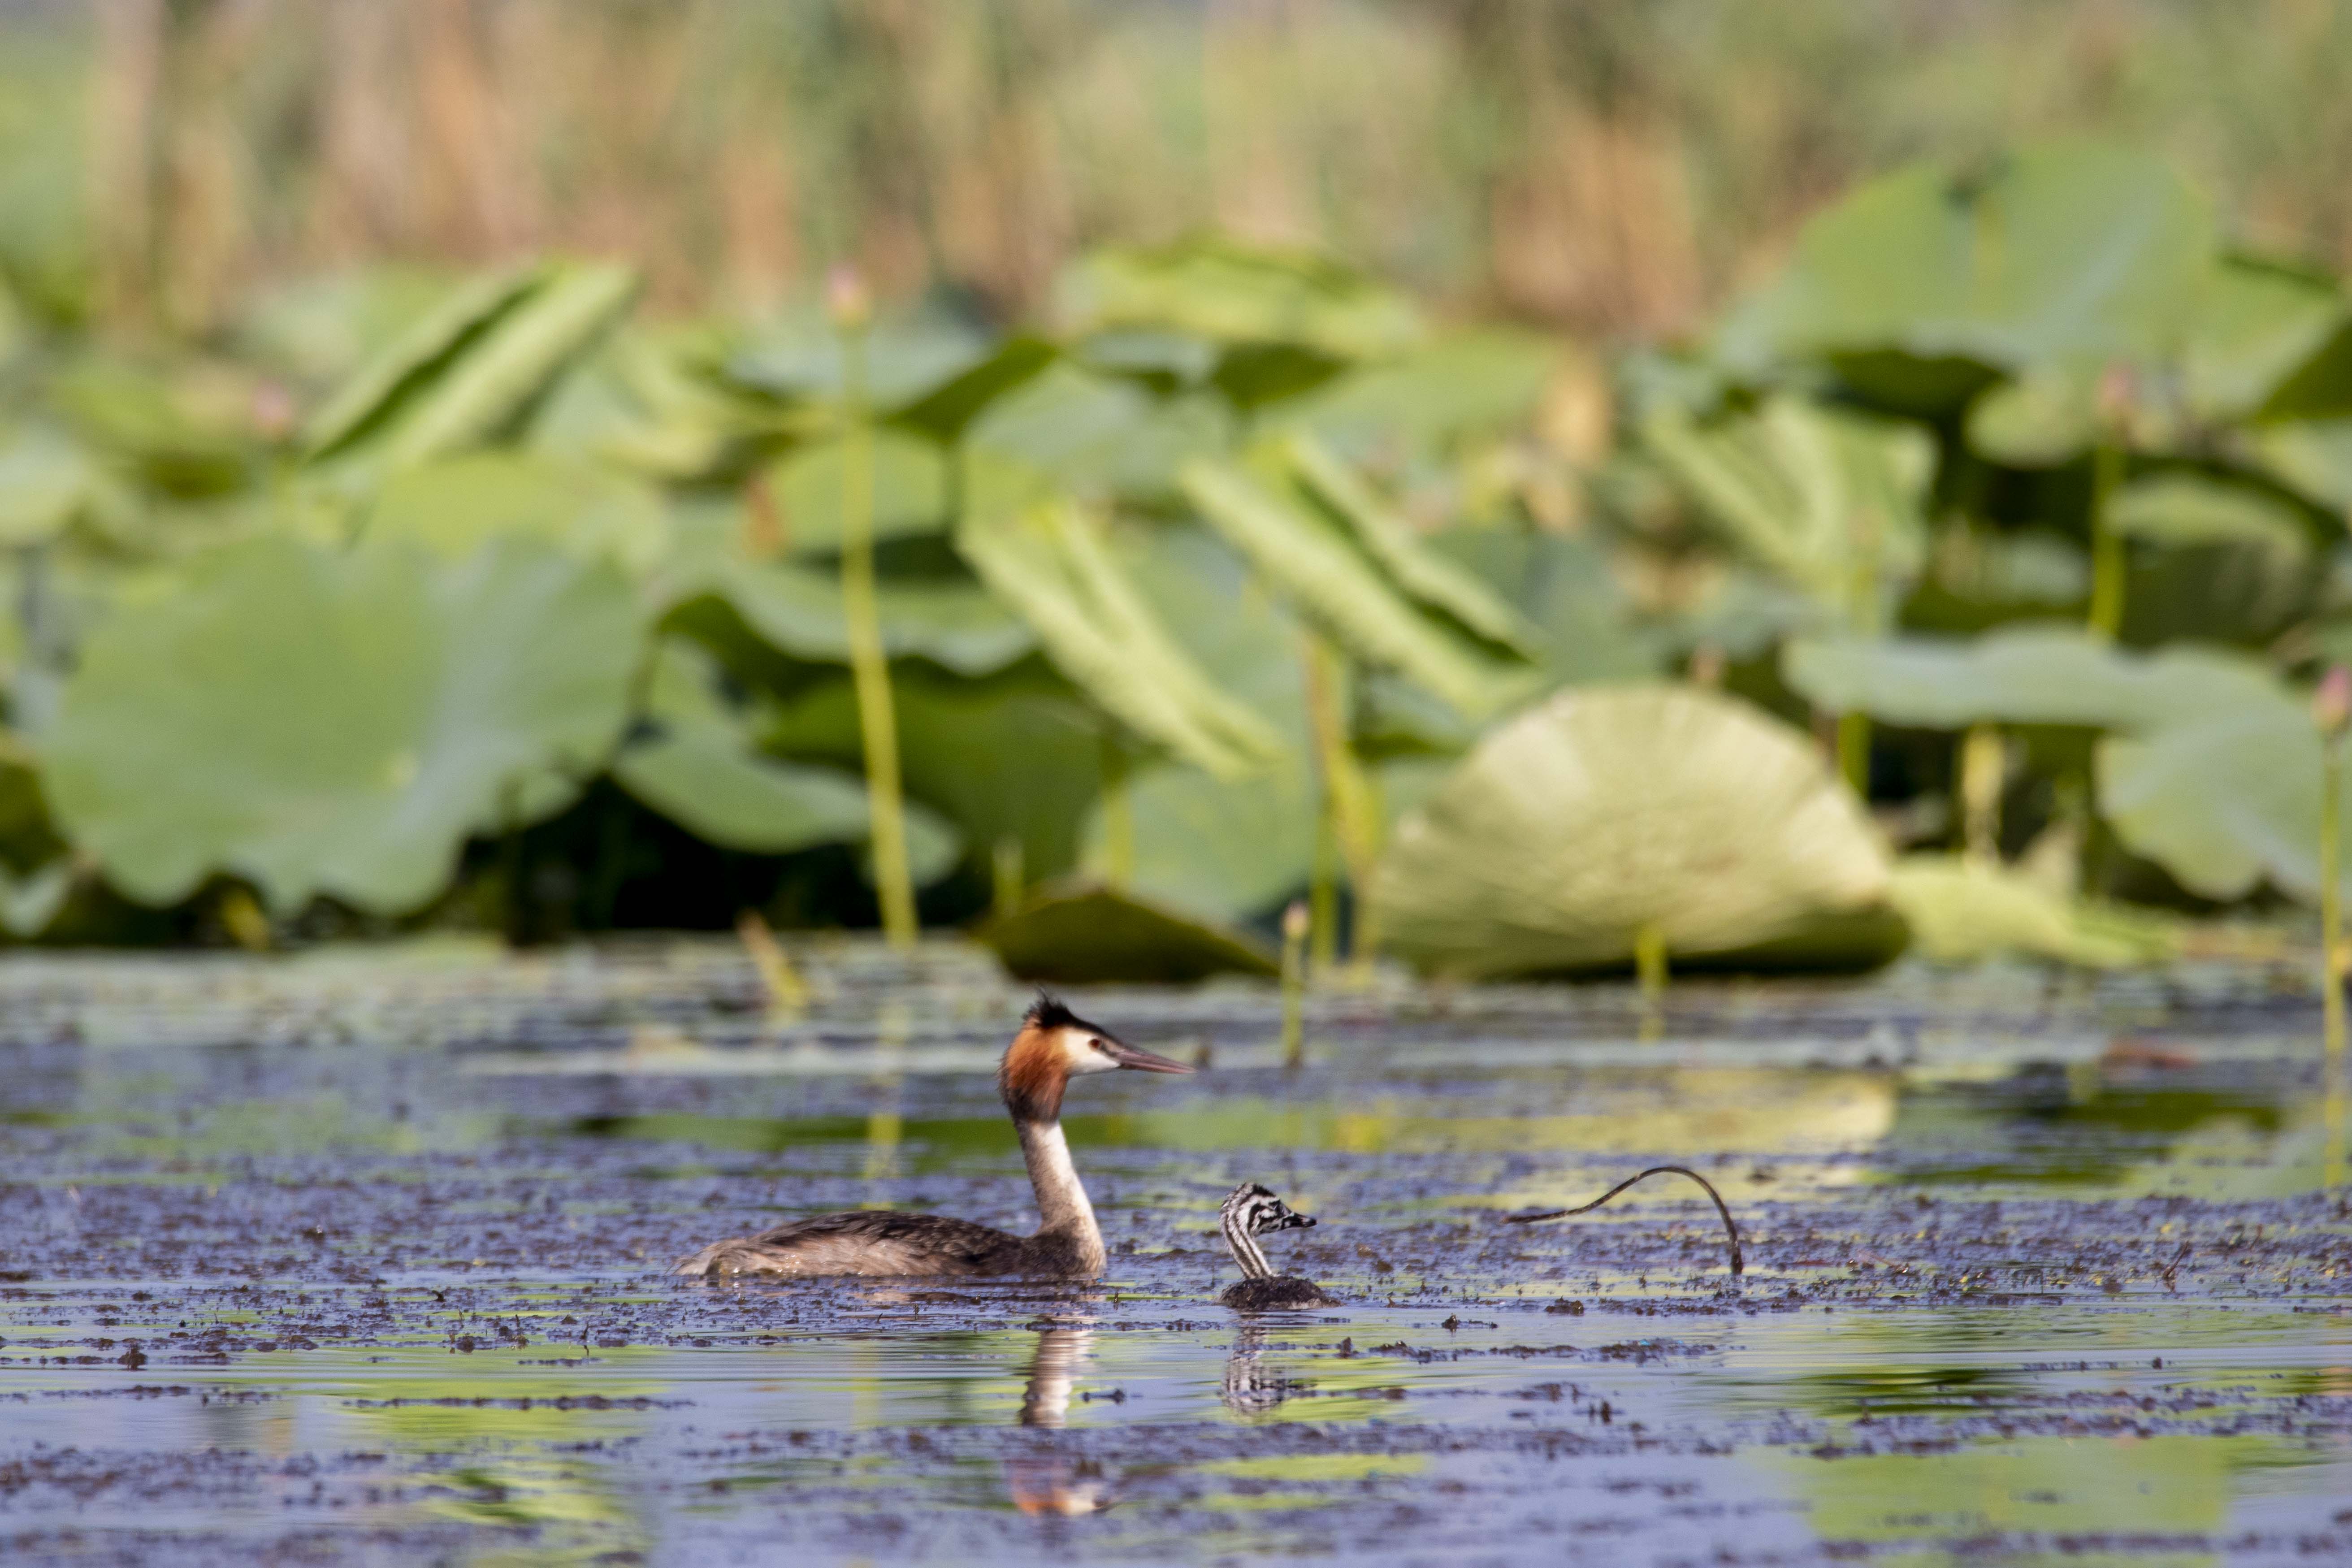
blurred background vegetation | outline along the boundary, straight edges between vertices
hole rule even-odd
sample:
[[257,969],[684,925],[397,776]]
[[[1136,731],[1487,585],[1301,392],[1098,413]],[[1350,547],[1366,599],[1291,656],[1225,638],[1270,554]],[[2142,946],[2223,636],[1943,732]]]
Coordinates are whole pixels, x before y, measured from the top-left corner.
[[2012,951],[2098,965],[2161,960],[2204,940],[2189,918],[2319,900],[2338,775],[2307,689],[2352,647],[2352,336],[2347,14],[2331,4],[1549,4],[1532,0],[814,0],[794,5],[550,0],[0,2],[0,491],[8,727],[0,748],[0,921],[16,939],[273,942],[454,924],[537,941],[613,927],[974,923],[1018,971],[1076,979],[1273,968],[1278,911],[1305,896],[1314,963],[1386,949],[1432,972],[1486,976],[1675,963],[1847,964]]

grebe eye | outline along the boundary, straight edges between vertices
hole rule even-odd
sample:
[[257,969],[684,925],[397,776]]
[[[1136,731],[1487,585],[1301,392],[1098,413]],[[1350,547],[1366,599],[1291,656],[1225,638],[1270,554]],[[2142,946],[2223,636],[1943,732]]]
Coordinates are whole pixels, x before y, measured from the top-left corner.
[[1109,1048],[1104,1040],[1099,1037],[1090,1037],[1089,1044],[1092,1048],[1107,1055],[1109,1055]]

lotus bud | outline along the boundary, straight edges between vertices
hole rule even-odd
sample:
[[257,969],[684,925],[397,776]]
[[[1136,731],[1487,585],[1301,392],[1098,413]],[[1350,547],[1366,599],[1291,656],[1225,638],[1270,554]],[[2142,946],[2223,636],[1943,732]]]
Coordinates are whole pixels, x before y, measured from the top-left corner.
[[2313,717],[2323,737],[2331,742],[2341,739],[2352,723],[2352,668],[2339,663],[2329,667],[2315,691],[2312,700]]
[[865,327],[871,315],[871,299],[861,275],[849,264],[836,264],[828,273],[826,288],[827,310],[835,326],[844,331],[857,331]]
[[1297,900],[1291,902],[1286,909],[1282,921],[1282,935],[1286,942],[1303,942],[1309,933],[1310,913],[1307,900]]
[[2096,395],[2097,416],[2102,426],[2112,432],[2128,432],[2133,423],[2137,402],[2135,375],[2127,366],[2116,364],[2108,367],[2099,380]]

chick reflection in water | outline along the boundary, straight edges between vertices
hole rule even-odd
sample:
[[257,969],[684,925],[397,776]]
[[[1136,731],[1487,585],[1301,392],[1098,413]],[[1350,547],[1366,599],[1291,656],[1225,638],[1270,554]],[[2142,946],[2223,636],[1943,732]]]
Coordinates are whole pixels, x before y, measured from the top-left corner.
[[[1108,1484],[1096,1465],[1058,1455],[1041,1455],[1006,1462],[1007,1487],[1014,1506],[1024,1514],[1071,1517],[1097,1512],[1112,1505]],[[1055,1429],[1065,1426],[1076,1381],[1090,1357],[1094,1331],[1085,1327],[1057,1326],[1041,1330],[1031,1363],[1019,1417],[1020,1426]]]

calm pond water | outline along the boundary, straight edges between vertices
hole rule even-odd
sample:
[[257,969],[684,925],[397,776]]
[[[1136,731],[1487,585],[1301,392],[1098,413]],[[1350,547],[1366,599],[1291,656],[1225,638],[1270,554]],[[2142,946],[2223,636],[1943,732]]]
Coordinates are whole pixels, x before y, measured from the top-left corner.
[[[966,951],[941,943],[903,964],[862,943],[811,950],[818,1002],[794,1020],[766,1016],[751,970],[727,944],[679,942],[508,960],[459,944],[277,960],[13,958],[0,976],[0,1550],[10,1561],[1236,1562],[1308,1555],[1378,1563],[2262,1563],[2352,1559],[2352,1206],[2326,1193],[2315,1000],[2296,970],[2215,965],[2096,983],[2021,970],[1679,987],[1661,1018],[1616,986],[1429,991],[1400,981],[1315,1001],[1308,1067],[1279,1069],[1270,991],[1091,992],[1081,1010],[1208,1070],[1181,1080],[1121,1074],[1073,1088],[1066,1121],[1115,1254],[1097,1288],[966,1282],[709,1286],[660,1271],[692,1246],[807,1211],[877,1204],[1027,1228],[1029,1193],[987,1074],[1024,998]],[[1244,1318],[1216,1301],[1234,1273],[1213,1231],[1217,1201],[1255,1178],[1322,1223],[1266,1247],[1342,1299],[1333,1309]],[[1588,1218],[1521,1228],[1501,1215],[1575,1202],[1658,1160],[1708,1171],[1744,1224],[1749,1269],[1731,1280],[1714,1211],[1685,1185],[1660,1182]]]

